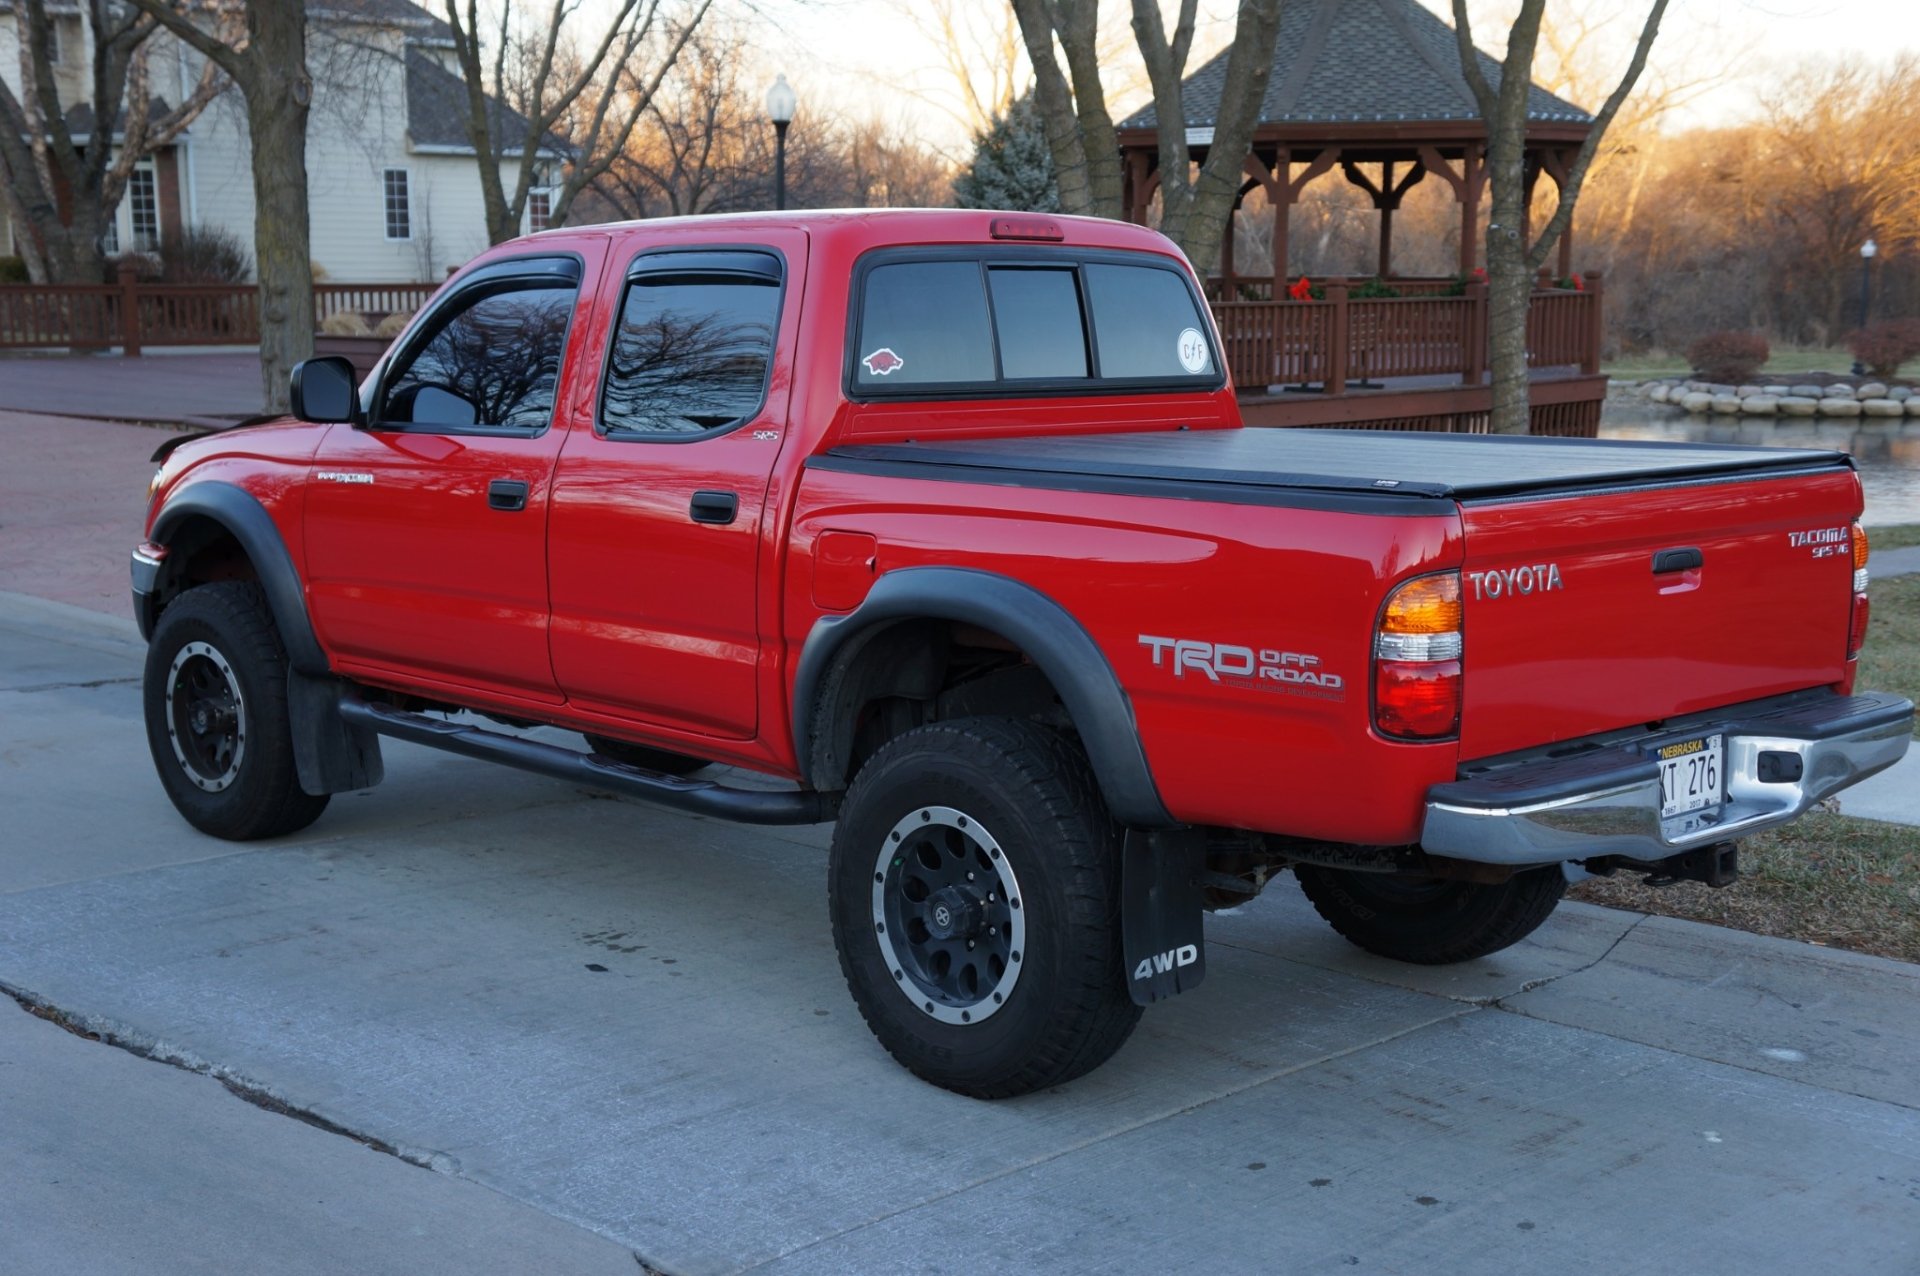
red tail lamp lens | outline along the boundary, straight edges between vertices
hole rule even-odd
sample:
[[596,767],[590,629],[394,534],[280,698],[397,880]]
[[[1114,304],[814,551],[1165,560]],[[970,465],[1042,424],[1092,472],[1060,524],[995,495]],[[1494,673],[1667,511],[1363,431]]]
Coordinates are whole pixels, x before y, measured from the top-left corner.
[[1435,739],[1456,734],[1461,714],[1462,666],[1458,660],[1427,662],[1381,661],[1376,663],[1375,722],[1382,734],[1407,739]]
[[1853,605],[1848,642],[1848,661],[1858,657],[1863,649],[1870,621],[1870,602],[1867,594],[1855,594]]

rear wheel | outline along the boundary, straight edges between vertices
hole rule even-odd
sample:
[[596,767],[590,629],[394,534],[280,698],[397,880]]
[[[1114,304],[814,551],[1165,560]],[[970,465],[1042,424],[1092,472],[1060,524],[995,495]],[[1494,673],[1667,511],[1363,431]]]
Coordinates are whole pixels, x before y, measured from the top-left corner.
[[1008,1097],[1067,1082],[1106,1061],[1124,1042],[1140,1015],[1124,987],[1118,917],[1118,830],[1104,809],[1083,753],[1060,735],[1026,722],[981,718],[938,723],[904,733],[880,749],[860,770],[842,811],[830,857],[830,911],[843,973],[868,1026],[897,1061],[931,1083],[982,1099]]
[[1371,953],[1411,963],[1443,966],[1504,950],[1533,932],[1552,912],[1565,890],[1565,877],[1557,865],[1517,873],[1502,884],[1485,884],[1354,871],[1297,863],[1295,873],[1303,892],[1323,918],[1342,936]]
[[710,765],[709,760],[607,737],[589,734],[585,737],[594,752],[614,761],[641,769],[676,776],[684,776]]
[[229,840],[251,840],[288,834],[310,825],[326,808],[328,797],[305,794],[297,780],[287,705],[287,658],[260,587],[252,583],[224,582],[190,589],[167,607],[156,625],[145,665],[143,700],[150,748],[162,785],[180,813],[199,830]]

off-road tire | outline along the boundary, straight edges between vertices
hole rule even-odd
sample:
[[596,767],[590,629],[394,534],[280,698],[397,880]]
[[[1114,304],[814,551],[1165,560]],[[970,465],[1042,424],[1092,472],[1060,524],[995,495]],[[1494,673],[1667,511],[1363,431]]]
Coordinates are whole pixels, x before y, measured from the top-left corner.
[[[1127,1038],[1141,1014],[1125,988],[1118,907],[1120,831],[1106,811],[1085,755],[1075,743],[1053,731],[1017,719],[973,718],[937,723],[905,732],[882,747],[860,769],[843,807],[830,854],[829,902],[835,944],[849,988],[870,1029],[897,1061],[932,1084],[980,1099],[1006,1098],[1065,1083],[1111,1058]],[[978,1022],[954,1023],[933,1019],[920,992],[886,959],[875,929],[882,852],[893,832],[928,810],[962,812],[1002,851],[1019,889],[1005,900],[1021,910],[1025,947],[1011,991]]]
[[[228,840],[245,841],[285,835],[311,825],[327,807],[329,797],[304,793],[297,779],[287,704],[288,659],[260,587],[252,582],[222,582],[190,589],[167,606],[154,629],[145,664],[143,702],[149,746],[164,790],[184,818],[200,831]],[[184,649],[214,653],[201,659],[239,693],[238,738],[242,743],[230,774],[217,792],[196,784],[168,728],[182,729],[169,677]]]
[[593,751],[609,759],[629,766],[673,776],[685,776],[711,765],[708,760],[613,738],[589,734],[584,736]]
[[1519,872],[1505,882],[1493,885],[1428,879],[1423,881],[1308,864],[1296,864],[1294,872],[1307,899],[1336,932],[1359,947],[1380,956],[1422,965],[1448,965],[1498,952],[1523,939],[1547,919],[1565,891],[1565,878],[1558,865]]

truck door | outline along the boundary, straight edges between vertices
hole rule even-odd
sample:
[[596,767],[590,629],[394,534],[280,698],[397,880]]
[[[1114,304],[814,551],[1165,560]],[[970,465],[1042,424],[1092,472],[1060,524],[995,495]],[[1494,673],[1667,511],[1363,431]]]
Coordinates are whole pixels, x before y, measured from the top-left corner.
[[573,429],[559,457],[550,521],[552,661],[560,685],[573,707],[713,738],[749,739],[757,727],[756,679],[762,652],[759,582],[778,563],[770,548],[768,484],[784,438],[806,247],[804,231],[759,233],[753,243],[683,240],[642,250],[612,275],[618,303],[592,429]]
[[554,463],[566,430],[554,415],[583,269],[599,267],[603,250],[588,242],[592,262],[570,254],[494,262],[474,270],[404,337],[372,393],[366,428],[333,427],[316,453],[307,488],[305,523],[310,605],[317,630],[344,673],[398,674],[408,681],[550,703],[561,700],[549,657],[545,528]]

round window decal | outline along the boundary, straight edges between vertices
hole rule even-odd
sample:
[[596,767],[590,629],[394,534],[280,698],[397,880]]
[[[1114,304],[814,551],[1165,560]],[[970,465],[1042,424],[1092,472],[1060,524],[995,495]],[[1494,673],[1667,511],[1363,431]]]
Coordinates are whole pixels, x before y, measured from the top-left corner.
[[1207,369],[1209,358],[1207,345],[1204,336],[1197,328],[1188,327],[1179,334],[1176,351],[1181,366],[1190,374],[1199,374]]

